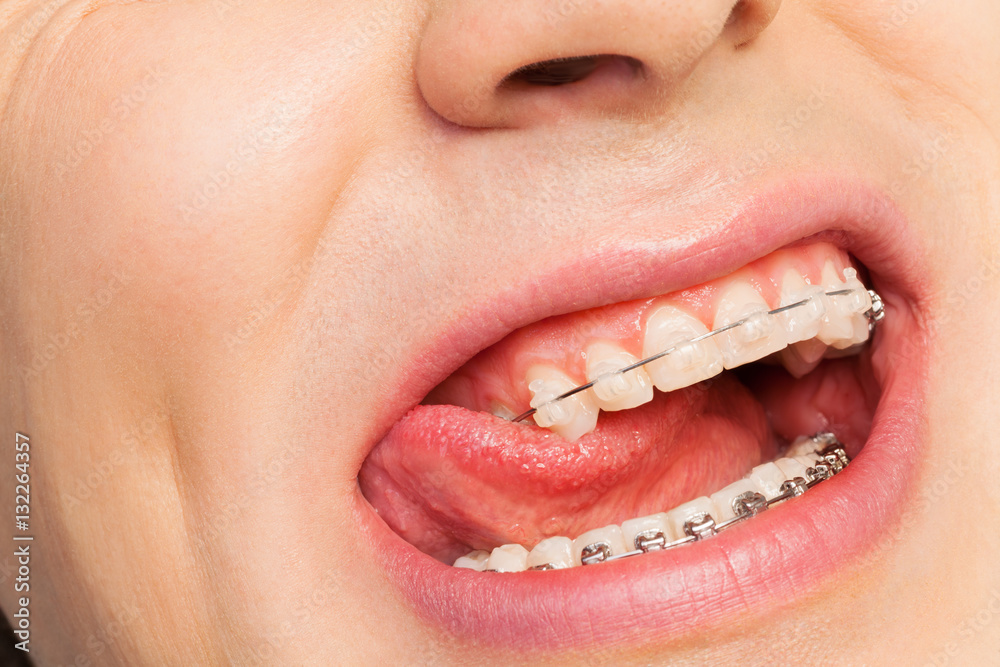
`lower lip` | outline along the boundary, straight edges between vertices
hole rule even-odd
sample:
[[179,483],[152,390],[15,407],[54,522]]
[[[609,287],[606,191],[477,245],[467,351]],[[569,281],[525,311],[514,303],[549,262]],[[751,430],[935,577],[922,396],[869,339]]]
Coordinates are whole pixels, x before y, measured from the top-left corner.
[[[901,512],[914,484],[924,415],[925,371],[916,360],[927,358],[925,345],[915,321],[901,313],[885,323],[877,354],[891,360],[882,379],[882,394],[867,444],[845,471],[806,494],[713,539],[676,549],[605,564],[556,571],[509,574],[480,573],[447,566],[422,553],[398,537],[366,507],[362,511],[376,559],[421,617],[451,634],[475,642],[518,649],[583,647],[642,636],[645,640],[670,639],[715,628],[738,615],[760,614],[799,598],[876,547]],[[904,340],[908,354],[897,347]]]

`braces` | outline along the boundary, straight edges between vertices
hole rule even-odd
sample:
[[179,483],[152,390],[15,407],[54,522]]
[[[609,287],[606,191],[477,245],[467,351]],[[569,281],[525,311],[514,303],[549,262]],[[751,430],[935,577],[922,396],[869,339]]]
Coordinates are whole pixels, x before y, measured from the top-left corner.
[[[685,537],[668,543],[661,531],[650,535],[639,534],[634,541],[635,550],[619,554],[611,554],[607,543],[595,543],[583,548],[582,565],[590,565],[601,562],[617,560],[655,551],[665,550],[706,539],[758,515],[774,505],[802,495],[809,489],[839,473],[849,464],[850,460],[842,446],[832,433],[823,433],[813,437],[814,441],[832,441],[820,454],[819,460],[806,470],[806,478],[798,477],[786,480],[781,486],[782,493],[769,500],[758,492],[742,494],[732,501],[736,516],[718,524],[710,514],[704,513],[684,523]],[[531,569],[552,569],[545,566],[539,566]]]
[[[682,347],[702,341],[744,325],[759,313],[731,323],[727,325],[685,341],[678,342],[673,347],[606,375],[621,375],[663,358]],[[513,419],[514,423],[520,422],[535,414],[539,408],[547,406],[592,388],[604,375],[591,381],[576,387],[535,408],[531,408]],[[869,320],[869,331],[873,332],[877,324],[883,320],[885,316],[884,304],[880,296],[873,290],[867,290],[872,303],[871,308],[864,313]],[[769,311],[765,315],[774,316],[809,304],[815,296]],[[848,296],[854,293],[856,289],[840,289],[824,293],[828,297]]]
[[[632,557],[655,551],[663,551],[710,538],[767,510],[772,506],[802,495],[811,488],[841,472],[851,461],[834,433],[819,433],[808,440],[815,446],[813,454],[822,446],[818,453],[819,457],[805,472],[806,476],[787,479],[780,485],[781,493],[770,499],[758,492],[748,492],[735,497],[732,507],[737,516],[718,523],[709,513],[702,513],[687,521],[683,527],[686,536],[668,543],[662,531],[646,531],[636,536],[633,544],[634,550],[614,555],[611,545],[605,542],[596,542],[583,547],[580,560],[584,566]],[[538,571],[560,569],[549,563],[528,568],[528,571]],[[484,572],[499,572],[493,569],[485,569]]]
[[[656,529],[642,531],[633,538],[633,550],[615,554],[613,545],[604,541],[596,541],[586,545],[580,550],[579,561],[582,566],[623,559],[655,551],[661,551],[704,540],[756,516],[773,506],[804,494],[809,489],[841,472],[851,462],[844,448],[833,433],[825,432],[804,440],[813,446],[799,455],[818,456],[804,471],[804,475],[785,479],[778,487],[779,493],[769,499],[758,491],[748,491],[740,494],[731,501],[732,518],[719,522],[709,512],[701,512],[684,522],[682,527],[684,536],[669,542],[663,531]],[[712,331],[678,343],[666,350],[578,386],[514,418],[513,422],[520,422],[536,413],[538,409],[557,402],[589,389],[606,377],[623,374],[665,357],[682,347],[702,341],[744,325],[761,314],[757,313]],[[863,314],[868,320],[869,336],[886,316],[884,302],[874,290],[868,289],[867,293],[871,305]],[[765,312],[769,316],[774,316],[809,304],[816,296],[811,297]],[[857,291],[856,287],[822,292],[825,297],[853,296]],[[546,563],[527,568],[527,570],[549,570],[562,568],[552,563]],[[796,441],[793,449],[799,447],[801,441]],[[483,572],[498,572],[495,568]]]

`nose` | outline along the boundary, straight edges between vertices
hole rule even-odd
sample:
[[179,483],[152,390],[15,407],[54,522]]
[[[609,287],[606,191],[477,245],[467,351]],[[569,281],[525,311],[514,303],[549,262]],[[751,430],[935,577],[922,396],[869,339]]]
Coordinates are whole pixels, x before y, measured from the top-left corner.
[[676,91],[709,51],[719,48],[739,49],[758,38],[777,13],[781,0],[472,0],[443,0],[433,3],[419,47],[416,70],[418,86],[428,105],[439,115],[459,125],[474,127],[515,127],[557,121],[568,116],[594,115],[603,116],[638,114]]

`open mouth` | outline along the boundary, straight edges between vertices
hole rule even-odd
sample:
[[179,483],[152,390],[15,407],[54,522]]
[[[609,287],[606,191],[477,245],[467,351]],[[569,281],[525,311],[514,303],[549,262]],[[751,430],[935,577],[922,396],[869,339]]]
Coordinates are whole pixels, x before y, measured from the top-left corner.
[[[578,643],[580,629],[561,628],[547,615],[570,616],[558,596],[585,584],[589,604],[615,597],[605,586],[629,582],[631,593],[611,605],[646,615],[640,625],[667,632],[696,627],[697,621],[782,595],[772,572],[759,572],[759,555],[770,550],[774,567],[799,595],[823,567],[863,551],[879,528],[898,512],[920,426],[919,411],[902,409],[919,403],[922,371],[913,361],[922,339],[905,292],[907,261],[890,259],[889,246],[864,218],[854,230],[832,229],[828,212],[814,211],[811,224],[827,224],[731,268],[657,294],[558,313],[513,329],[454,368],[396,423],[370,453],[358,475],[362,493],[400,543],[389,569],[421,573],[402,587],[417,594],[419,607],[451,628],[497,639],[497,616],[508,622],[503,638],[555,644]],[[460,592],[501,595],[507,610],[477,608],[454,597]],[[620,633],[619,622],[587,623],[588,641]],[[886,326],[871,327],[881,304],[867,284],[886,295]],[[703,601],[699,613],[690,613],[694,600]],[[892,224],[880,219],[883,235]],[[536,613],[537,625],[522,619]],[[705,581],[715,571],[720,581]]]
[[[371,455],[359,478],[367,498],[398,534],[425,553],[464,568],[510,572],[532,568],[556,569],[581,565],[598,544],[605,558],[633,551],[642,537],[673,542],[692,533],[692,519],[709,517],[717,522],[734,518],[734,504],[747,493],[775,499],[785,481],[811,480],[809,452],[790,457],[787,450],[798,435],[832,429],[853,453],[866,441],[877,400],[877,388],[872,386],[868,342],[873,304],[848,256],[831,244],[818,243],[777,251],[729,275],[679,292],[550,318],[518,330],[473,358],[428,394],[423,407],[409,414]],[[536,427],[508,421],[530,404]],[[563,396],[591,382],[594,386]]]

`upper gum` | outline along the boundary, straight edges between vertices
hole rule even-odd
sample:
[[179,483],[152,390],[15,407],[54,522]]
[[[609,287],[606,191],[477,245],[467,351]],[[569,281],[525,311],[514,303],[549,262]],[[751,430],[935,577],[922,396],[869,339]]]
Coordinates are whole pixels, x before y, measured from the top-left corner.
[[[729,274],[682,290],[656,297],[618,303],[554,317],[522,328],[478,355],[456,373],[472,377],[474,386],[482,389],[482,395],[468,398],[474,404],[465,406],[488,411],[491,404],[504,404],[517,413],[519,407],[528,405],[531,398],[525,379],[527,370],[536,364],[555,367],[581,384],[587,381],[585,351],[589,344],[599,341],[612,342],[640,359],[646,318],[661,304],[669,303],[693,315],[711,329],[715,315],[716,302],[722,292],[736,280],[747,280],[774,309],[780,305],[782,280],[790,267],[813,284],[820,284],[822,268],[831,259],[838,274],[851,265],[846,252],[829,243],[815,243],[776,251]],[[463,406],[467,402],[450,400]]]

